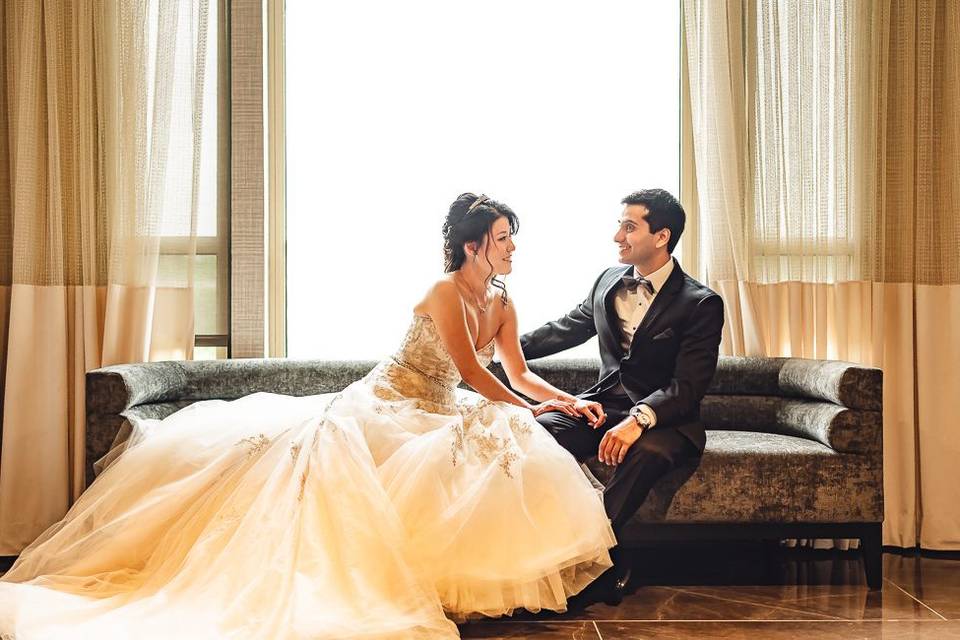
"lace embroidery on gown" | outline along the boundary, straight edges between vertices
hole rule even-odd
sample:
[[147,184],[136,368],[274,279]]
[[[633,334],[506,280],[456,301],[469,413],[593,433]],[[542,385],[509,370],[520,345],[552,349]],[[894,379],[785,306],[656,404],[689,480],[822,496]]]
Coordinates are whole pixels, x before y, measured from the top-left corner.
[[[18,638],[445,638],[458,636],[451,618],[506,615],[518,608],[563,610],[568,599],[610,566],[608,548],[615,544],[600,497],[575,462],[525,410],[456,388],[461,379],[430,318],[415,316],[396,354],[340,393],[296,398],[260,392],[234,401],[200,401],[160,421],[151,421],[143,436],[109,466],[61,520],[25,550],[0,583],[0,634]],[[492,343],[477,353],[485,366],[493,356]]]

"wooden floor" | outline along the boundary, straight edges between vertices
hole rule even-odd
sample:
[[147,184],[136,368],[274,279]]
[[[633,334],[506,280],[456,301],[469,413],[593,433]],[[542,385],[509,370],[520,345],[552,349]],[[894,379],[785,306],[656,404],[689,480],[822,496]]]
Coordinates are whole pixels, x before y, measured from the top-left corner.
[[673,549],[639,552],[634,562],[640,575],[622,604],[614,607],[599,603],[561,615],[518,615],[511,619],[471,622],[460,626],[463,638],[515,638],[604,640],[697,638],[702,639],[873,638],[898,639],[905,638],[960,639],[960,554],[916,555],[885,553],[883,590],[871,592],[866,588],[859,553],[784,549],[763,545],[733,547],[719,546],[712,549]]

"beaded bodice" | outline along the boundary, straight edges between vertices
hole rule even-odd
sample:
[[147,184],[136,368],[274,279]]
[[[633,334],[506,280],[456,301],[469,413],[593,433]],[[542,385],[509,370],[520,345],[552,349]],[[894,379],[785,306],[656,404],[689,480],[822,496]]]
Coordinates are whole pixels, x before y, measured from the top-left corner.
[[[393,400],[402,398],[424,400],[449,410],[455,405],[454,390],[462,379],[458,369],[443,343],[433,320],[429,316],[415,315],[398,349],[392,357],[377,367],[375,390],[382,399]],[[476,353],[482,366],[489,366],[494,354],[494,344],[492,340]]]

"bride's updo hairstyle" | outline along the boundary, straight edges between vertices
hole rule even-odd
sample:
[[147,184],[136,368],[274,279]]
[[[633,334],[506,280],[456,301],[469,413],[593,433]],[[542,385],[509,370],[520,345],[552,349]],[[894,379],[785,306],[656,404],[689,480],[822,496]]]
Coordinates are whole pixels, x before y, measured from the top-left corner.
[[[488,243],[492,242],[491,228],[495,221],[501,217],[507,218],[511,234],[516,234],[520,225],[516,214],[506,205],[491,199],[471,193],[463,193],[451,204],[442,228],[444,240],[444,271],[448,273],[456,271],[462,267],[466,259],[464,244],[474,242],[481,246],[486,236]],[[505,287],[502,281],[494,277],[490,284],[501,290],[501,298],[505,304],[508,300]],[[484,257],[493,269],[484,251]]]

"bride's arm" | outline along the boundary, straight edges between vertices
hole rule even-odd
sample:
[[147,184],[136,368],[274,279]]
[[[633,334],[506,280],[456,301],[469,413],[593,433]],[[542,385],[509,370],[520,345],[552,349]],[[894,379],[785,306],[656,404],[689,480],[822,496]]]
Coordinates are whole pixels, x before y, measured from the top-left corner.
[[517,315],[513,303],[508,303],[504,310],[504,320],[496,336],[496,346],[503,368],[512,386],[525,395],[539,401],[554,399],[573,403],[576,411],[585,417],[590,424],[596,428],[605,422],[605,413],[599,403],[579,399],[568,393],[555,387],[538,375],[529,370],[519,341]]
[[501,363],[512,387],[529,397],[541,401],[549,399],[559,399],[574,403],[578,398],[553,386],[539,376],[528,369],[519,341],[517,315],[512,301],[503,308],[504,320],[496,336],[496,348],[500,357]]

